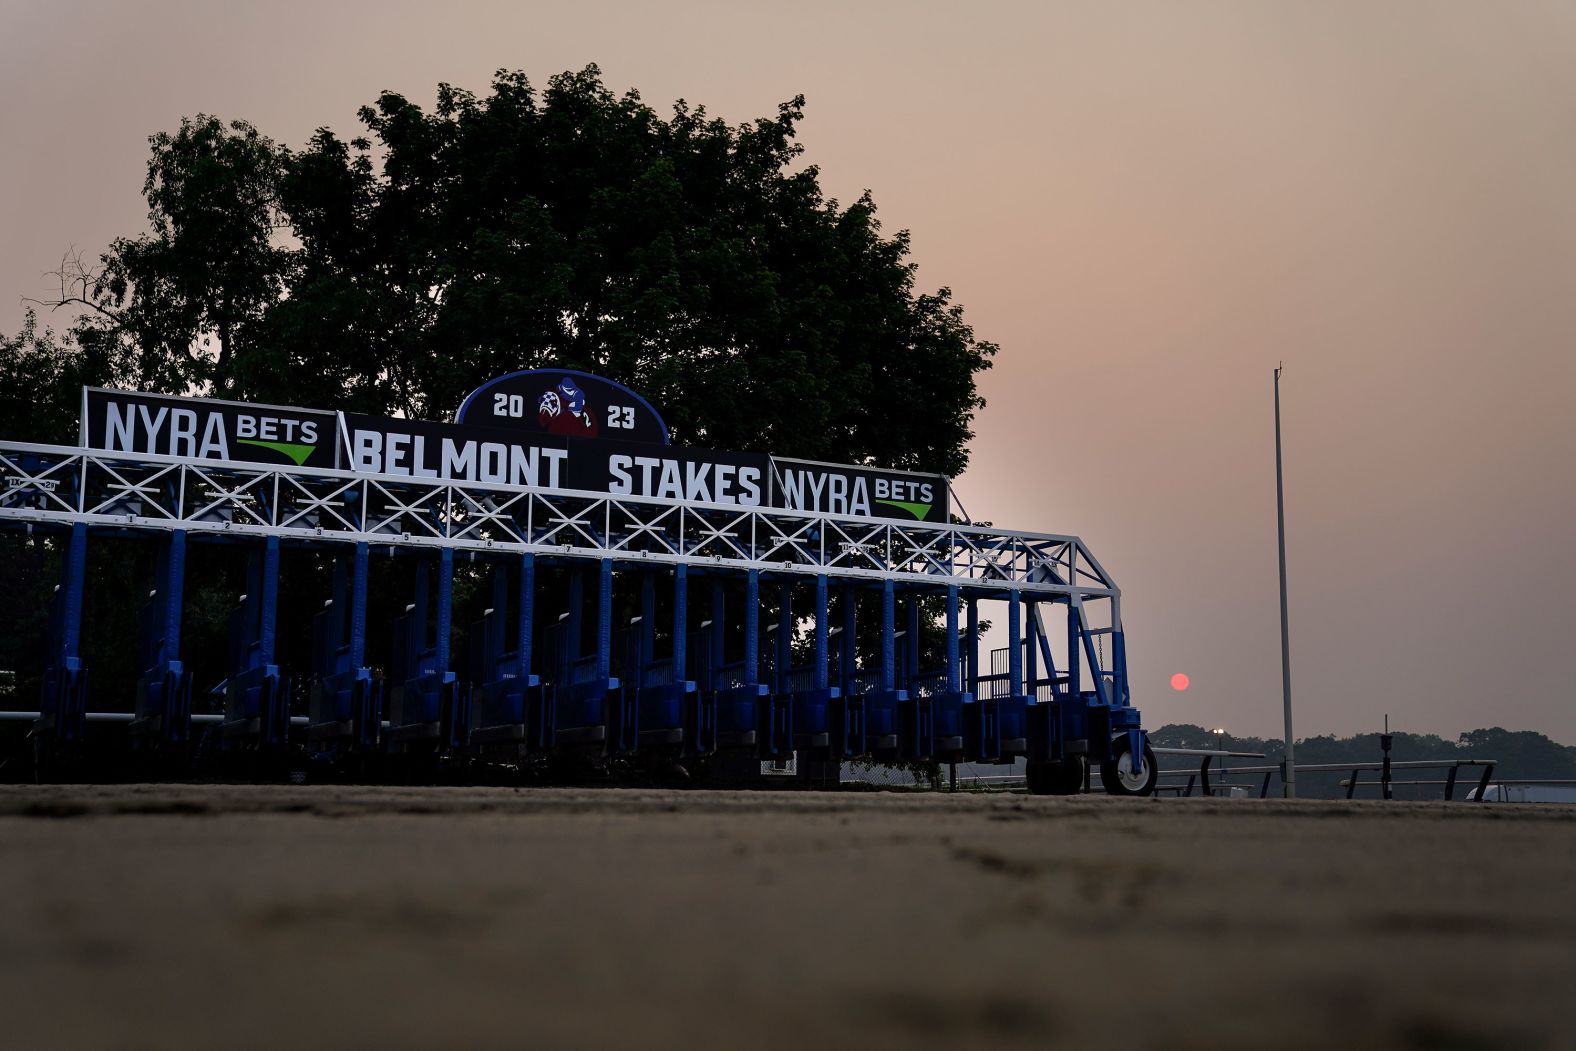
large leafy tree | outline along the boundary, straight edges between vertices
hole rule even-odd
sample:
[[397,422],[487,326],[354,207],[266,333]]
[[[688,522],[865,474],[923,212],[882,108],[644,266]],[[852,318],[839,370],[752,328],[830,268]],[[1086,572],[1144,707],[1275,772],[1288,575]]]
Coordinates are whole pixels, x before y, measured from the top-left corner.
[[[920,290],[906,232],[884,235],[869,193],[848,205],[826,198],[795,137],[804,101],[795,97],[770,116],[733,126],[681,101],[664,118],[633,93],[614,94],[594,67],[553,77],[541,92],[519,73],[499,72],[484,98],[443,84],[430,111],[388,92],[360,111],[358,132],[348,138],[322,127],[299,149],[278,145],[249,124],[201,114],[149,139],[147,231],[115,240],[95,264],[67,257],[55,306],[76,313],[67,334],[41,329],[31,315],[15,338],[0,338],[0,411],[9,439],[71,442],[83,383],[443,419],[471,388],[500,373],[538,366],[581,368],[624,382],[653,399],[681,443],[953,473],[965,467],[972,417],[983,406],[974,382],[997,348],[976,338],[947,290]],[[95,666],[121,670],[100,680],[130,689],[134,609],[116,605],[97,620]],[[218,677],[224,584],[216,577],[193,588],[186,632]],[[142,569],[105,551],[89,569],[113,594],[136,592]],[[307,587],[287,602],[296,650],[320,594]],[[14,561],[41,588],[53,576],[36,544]]]
[[361,134],[347,140],[324,127],[299,151],[277,146],[249,125],[201,115],[154,139],[145,188],[151,230],[115,241],[76,298],[86,309],[74,333],[113,378],[149,388],[443,418],[479,383],[504,371],[550,365],[599,372],[643,391],[660,406],[679,442],[956,473],[965,467],[972,415],[982,406],[974,382],[996,348],[976,339],[947,290],[919,291],[906,233],[884,236],[869,193],[846,207],[822,195],[816,167],[802,164],[794,129],[803,116],[802,97],[782,104],[775,115],[734,127],[680,101],[665,119],[633,93],[611,93],[593,67],[556,76],[539,92],[519,73],[499,72],[485,98],[442,84],[432,111],[388,92],[360,111]]

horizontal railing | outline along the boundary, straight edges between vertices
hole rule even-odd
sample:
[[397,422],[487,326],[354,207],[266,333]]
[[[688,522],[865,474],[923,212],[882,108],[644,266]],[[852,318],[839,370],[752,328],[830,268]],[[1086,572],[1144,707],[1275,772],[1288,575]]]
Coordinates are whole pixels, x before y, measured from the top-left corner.
[[[1479,789],[1487,787],[1498,761],[1489,759],[1445,759],[1441,760],[1421,760],[1393,761],[1389,764],[1390,770],[1415,769],[1447,770],[1444,799],[1452,801],[1459,769],[1463,767],[1483,768]],[[1353,799],[1363,771],[1382,771],[1385,766],[1383,761],[1310,764],[1298,763],[1295,768],[1298,773],[1351,772],[1351,777],[1339,783],[1347,789],[1346,798]],[[1265,773],[1266,793],[1270,775],[1278,775],[1284,778],[1284,765],[1241,768],[1231,771],[1235,774]],[[1367,783],[1380,788],[1382,780],[1374,780]]]
[[[1207,796],[1214,794],[1210,778],[1210,765],[1217,759],[1237,758],[1250,759],[1264,759],[1264,753],[1234,751],[1219,749],[1196,749],[1161,747],[1152,747],[1157,756],[1182,756],[1201,759],[1197,769],[1190,767],[1161,768],[1158,776],[1156,792],[1171,792],[1179,796],[1190,796],[1196,783],[1200,785],[1202,795]],[[1264,798],[1268,793],[1269,779],[1267,775],[1260,789],[1260,798]],[[1217,782],[1213,787],[1222,788],[1246,787]],[[1168,781],[1167,779],[1186,777],[1186,783]],[[1225,771],[1219,771],[1217,776],[1224,777]],[[1232,773],[1246,772],[1240,769]]]

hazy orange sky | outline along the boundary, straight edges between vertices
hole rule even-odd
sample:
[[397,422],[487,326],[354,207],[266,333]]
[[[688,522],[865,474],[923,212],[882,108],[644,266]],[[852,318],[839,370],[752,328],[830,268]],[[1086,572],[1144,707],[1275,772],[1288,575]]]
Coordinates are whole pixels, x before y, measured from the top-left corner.
[[[541,86],[552,73],[599,62],[612,88],[636,87],[660,111],[681,96],[735,122],[767,114],[797,92],[809,99],[801,137],[828,193],[846,201],[871,188],[888,230],[912,229],[921,285],[952,287],[980,336],[1002,344],[960,495],[971,514],[1009,526],[1081,534],[1123,587],[1135,696],[1150,726],[1185,720],[1244,734],[1278,735],[1280,702],[1270,369],[1283,359],[1293,667],[1299,735],[1396,728],[1450,735],[1482,725],[1541,730],[1576,744],[1576,553],[1576,427],[1569,407],[1576,366],[1576,5],[1527,3],[714,3],[634,4],[0,3],[0,332],[16,330],[22,296],[48,293],[47,271],[72,244],[94,256],[115,236],[142,232],[146,137],[200,111],[248,119],[277,141],[299,147],[319,124],[353,132],[355,108],[390,88],[429,106],[439,80],[485,92],[494,68],[522,68]],[[1186,694],[1169,689],[1175,671],[1192,676]]]

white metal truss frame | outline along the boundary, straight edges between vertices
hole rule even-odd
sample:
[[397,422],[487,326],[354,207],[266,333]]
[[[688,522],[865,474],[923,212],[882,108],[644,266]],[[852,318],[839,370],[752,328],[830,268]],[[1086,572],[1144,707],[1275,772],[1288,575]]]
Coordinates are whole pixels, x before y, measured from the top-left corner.
[[199,461],[41,445],[0,443],[0,524],[77,524],[135,530],[270,535],[293,539],[482,551],[515,551],[583,558],[732,568],[843,579],[885,579],[934,587],[954,584],[972,594],[1005,598],[1009,592],[1081,602],[1109,598],[1117,609],[1120,590],[1078,537],[963,525],[943,525],[674,500],[233,462]]

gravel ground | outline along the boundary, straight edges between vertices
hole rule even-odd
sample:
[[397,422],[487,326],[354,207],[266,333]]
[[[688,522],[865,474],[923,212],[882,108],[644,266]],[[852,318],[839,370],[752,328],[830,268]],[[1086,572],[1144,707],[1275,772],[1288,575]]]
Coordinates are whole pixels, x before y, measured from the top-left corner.
[[0,995],[10,1048],[818,1047],[1428,1048],[1575,1048],[1568,998],[1576,986],[1576,808],[1504,805],[1025,797],[1016,795],[206,786],[0,787]]

